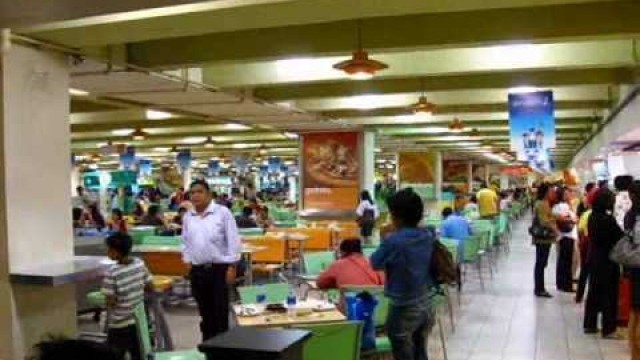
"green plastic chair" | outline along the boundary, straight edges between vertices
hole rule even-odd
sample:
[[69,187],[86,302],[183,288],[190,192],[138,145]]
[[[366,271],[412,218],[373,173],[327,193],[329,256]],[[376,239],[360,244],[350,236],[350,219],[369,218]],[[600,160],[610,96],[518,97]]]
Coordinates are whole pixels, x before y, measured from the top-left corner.
[[379,248],[377,247],[367,247],[362,249],[363,255],[364,255],[368,258],[370,258],[373,253]]
[[180,236],[163,236],[151,235],[149,236],[145,236],[140,244],[141,245],[149,245],[170,246],[179,246],[182,244],[182,240]]
[[337,360],[359,360],[362,332],[362,322],[348,321],[338,323],[319,325],[298,325],[292,328],[308,330],[312,331],[312,337],[304,344],[303,353],[303,360],[325,360],[329,358]]
[[455,239],[440,237],[442,238],[439,238],[440,243],[442,243],[452,255],[454,261],[458,262],[458,249],[459,241]]
[[144,305],[144,303],[141,303],[134,308],[134,316],[136,324],[136,327],[140,341],[142,359],[167,360],[205,360],[205,355],[195,349],[191,350],[178,351],[162,352],[154,353],[151,341],[151,336],[149,330],[149,325]]
[[241,228],[237,230],[241,236],[258,236],[263,235],[265,231],[264,230],[263,228]]
[[483,240],[483,235],[475,233],[469,237],[465,240],[464,253],[464,265],[471,264],[476,264],[480,281],[481,287],[484,290],[484,279],[482,273],[482,267],[481,244]]
[[321,273],[327,269],[335,260],[335,253],[332,251],[320,251],[322,252],[304,253],[303,259],[305,274],[310,275],[317,275]]
[[256,298],[259,292],[264,289],[266,296],[266,303],[283,303],[285,302],[289,292],[289,284],[285,283],[275,283],[273,284],[269,284],[239,287],[237,288],[241,303],[246,304],[252,304],[256,303]]

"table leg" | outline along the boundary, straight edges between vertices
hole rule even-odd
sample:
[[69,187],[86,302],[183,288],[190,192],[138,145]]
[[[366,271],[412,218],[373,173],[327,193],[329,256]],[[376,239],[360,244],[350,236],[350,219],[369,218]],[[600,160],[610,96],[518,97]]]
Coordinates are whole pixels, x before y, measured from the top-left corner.
[[299,274],[303,274],[304,272],[304,246],[303,241],[299,241],[298,243],[299,251],[298,255],[299,257],[299,267],[298,272]]
[[245,276],[245,280],[248,286],[253,284],[253,280],[252,259],[252,255],[250,252],[245,254],[245,259],[246,263],[247,263],[245,272],[246,272]]

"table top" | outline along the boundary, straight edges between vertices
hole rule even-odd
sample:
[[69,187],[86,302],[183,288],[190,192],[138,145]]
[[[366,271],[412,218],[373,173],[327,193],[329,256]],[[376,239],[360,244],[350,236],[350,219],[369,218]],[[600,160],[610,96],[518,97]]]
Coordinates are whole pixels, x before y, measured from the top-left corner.
[[280,353],[297,344],[311,337],[311,332],[306,330],[286,330],[262,329],[247,327],[235,327],[224,333],[208,340],[199,346],[199,350],[205,353],[211,350],[218,349],[236,350],[252,352],[269,353]]
[[238,325],[244,327],[285,327],[297,325],[303,325],[340,322],[346,320],[345,315],[335,308],[334,310],[318,312],[312,312],[308,314],[297,316],[290,316],[286,313],[277,313],[269,312],[263,315],[253,316],[237,316]]
[[[132,251],[134,253],[182,253],[182,245],[146,245],[142,244],[133,246]],[[248,254],[258,252],[266,249],[266,246],[258,246],[243,244],[241,251],[244,254]]]

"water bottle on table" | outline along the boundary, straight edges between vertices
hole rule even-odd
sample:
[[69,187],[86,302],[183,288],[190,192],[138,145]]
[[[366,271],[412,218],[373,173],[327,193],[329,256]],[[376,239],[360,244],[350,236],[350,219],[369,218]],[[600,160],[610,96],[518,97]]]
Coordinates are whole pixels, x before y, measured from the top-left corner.
[[256,303],[259,305],[265,305],[265,304],[267,300],[266,289],[264,285],[259,285],[257,294],[256,295]]
[[296,308],[297,300],[296,294],[293,288],[290,288],[286,301],[287,303],[287,307],[288,315],[291,316],[295,316],[296,312]]

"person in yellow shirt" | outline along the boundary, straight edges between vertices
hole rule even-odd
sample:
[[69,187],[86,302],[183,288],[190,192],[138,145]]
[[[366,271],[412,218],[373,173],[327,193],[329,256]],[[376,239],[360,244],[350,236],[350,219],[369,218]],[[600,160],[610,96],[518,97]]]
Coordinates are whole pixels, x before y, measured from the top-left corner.
[[[589,274],[589,271],[587,263],[588,250],[589,246],[588,229],[588,223],[592,210],[588,208],[581,216],[578,223],[580,269],[579,275],[578,286],[575,299],[576,303],[581,303],[584,296],[586,286]],[[590,207],[590,203],[586,205]]]
[[481,188],[478,192],[476,196],[478,204],[480,218],[485,219],[494,220],[499,213],[499,198],[496,192],[488,187],[486,183],[482,183]]

